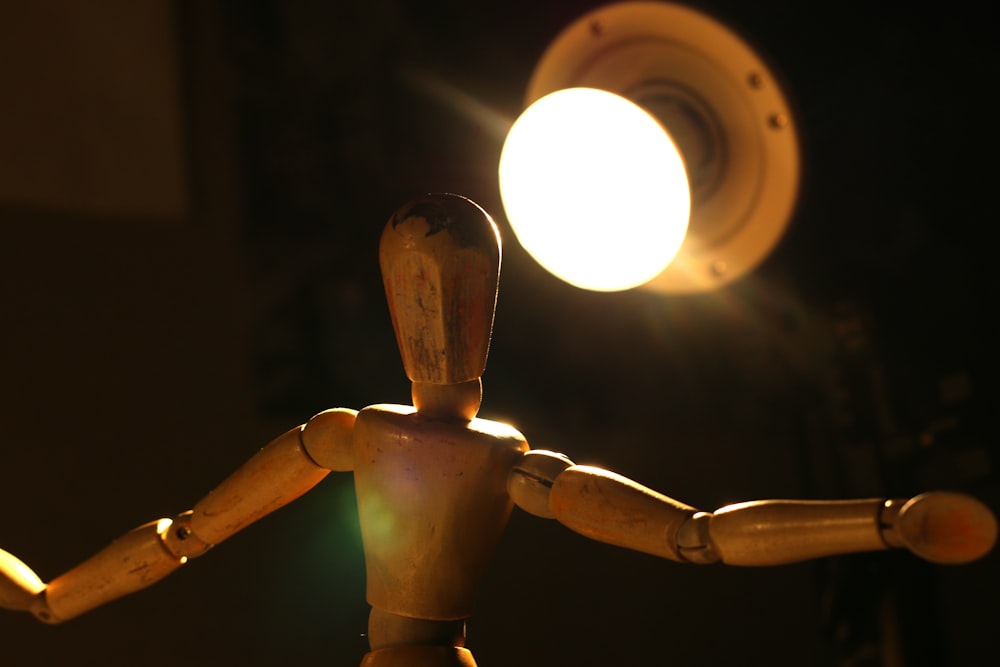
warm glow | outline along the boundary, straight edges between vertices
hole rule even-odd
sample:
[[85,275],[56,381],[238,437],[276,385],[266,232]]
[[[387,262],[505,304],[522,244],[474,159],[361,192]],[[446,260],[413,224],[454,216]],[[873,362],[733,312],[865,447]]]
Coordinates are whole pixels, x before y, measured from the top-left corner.
[[533,103],[512,126],[502,152],[499,169],[500,189],[508,220],[523,247],[547,270],[577,287],[612,292],[639,286],[661,273],[678,251],[686,232],[690,208],[688,183],[682,159],[668,134],[652,116],[629,100],[608,92],[583,87],[554,92]]

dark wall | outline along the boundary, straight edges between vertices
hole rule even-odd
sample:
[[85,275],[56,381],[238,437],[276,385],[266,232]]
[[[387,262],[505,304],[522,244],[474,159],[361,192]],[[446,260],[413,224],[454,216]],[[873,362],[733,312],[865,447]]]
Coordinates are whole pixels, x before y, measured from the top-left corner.
[[[563,451],[579,462],[604,465],[705,510],[752,498],[908,495],[930,488],[965,489],[1000,507],[992,415],[998,400],[988,307],[996,297],[987,254],[997,144],[987,97],[999,63],[988,17],[960,5],[894,13],[862,3],[700,3],[746,33],[786,77],[804,144],[805,186],[793,227],[773,256],[755,274],[719,292],[698,297],[582,293],[560,284],[531,263],[512,239],[499,203],[494,174],[505,123],[515,116],[532,66],[549,38],[594,2],[413,3],[383,2],[164,3],[167,41],[148,47],[162,78],[139,87],[108,64],[101,98],[114,109],[151,110],[134,98],[173,100],[169,120],[183,146],[135,154],[135,140],[97,123],[107,141],[84,143],[152,190],[142,199],[108,194],[116,209],[77,196],[0,199],[3,399],[0,407],[0,543],[50,579],[135,525],[186,509],[273,436],[327,407],[409,400],[380,286],[375,252],[380,227],[397,206],[426,191],[460,191],[492,210],[508,242],[482,416],[514,422],[534,446]],[[482,665],[766,664],[771,665],[991,665],[1000,610],[996,555],[964,568],[929,567],[902,553],[859,556],[771,569],[694,568],[593,544],[555,524],[516,512],[482,589],[468,639]],[[341,474],[155,587],[55,629],[15,614],[0,614],[3,665],[356,664],[366,648],[363,566],[349,476]],[[71,118],[85,91],[66,103],[57,86],[36,104]],[[42,11],[7,27],[31,25],[49,52],[60,53]],[[93,20],[108,24],[154,20],[118,9]],[[163,184],[163,160],[177,162],[183,178]],[[28,71],[42,60],[30,48],[17,62]],[[16,173],[20,163],[1,154],[2,171]]]

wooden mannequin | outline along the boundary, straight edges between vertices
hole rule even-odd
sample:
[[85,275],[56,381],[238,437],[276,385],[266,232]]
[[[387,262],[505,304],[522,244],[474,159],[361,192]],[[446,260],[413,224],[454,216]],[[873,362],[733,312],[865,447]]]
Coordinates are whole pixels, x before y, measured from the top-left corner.
[[957,493],[935,492],[908,499],[840,501],[759,501],[728,506],[713,513],[701,512],[609,471],[575,464],[560,453],[529,449],[525,438],[511,426],[476,418],[491,331],[500,264],[499,234],[491,218],[472,201],[455,195],[433,195],[408,204],[391,218],[381,238],[380,257],[387,297],[403,362],[412,385],[413,406],[375,405],[361,410],[329,409],[274,440],[188,512],[139,527],[46,585],[16,557],[0,550],[0,607],[30,612],[46,623],[59,623],[153,583],[265,515],[305,493],[333,470],[354,473],[366,562],[370,652],[363,658],[362,667],[470,667],[477,664],[464,645],[465,621],[471,614],[475,589],[515,504],[535,516],[555,519],[589,538],[683,562],[772,565],[843,553],[904,547],[935,563],[965,563],[990,551],[998,534],[996,518],[980,501]]

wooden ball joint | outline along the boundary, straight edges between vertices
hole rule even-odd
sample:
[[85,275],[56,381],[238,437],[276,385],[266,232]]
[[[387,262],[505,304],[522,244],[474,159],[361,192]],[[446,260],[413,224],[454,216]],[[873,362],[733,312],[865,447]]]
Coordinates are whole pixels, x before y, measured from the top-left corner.
[[353,472],[366,562],[370,652],[360,662],[365,667],[474,667],[475,661],[465,646],[465,621],[471,614],[475,589],[514,505],[536,516],[555,520],[589,538],[689,564],[775,565],[831,555],[899,547],[937,563],[967,563],[987,553],[996,541],[997,519],[984,504],[960,493],[934,492],[912,498],[835,501],[762,500],[702,512],[610,471],[575,464],[563,454],[529,448],[525,438],[512,426],[476,418],[492,326],[501,252],[496,225],[476,203],[455,195],[431,195],[406,205],[391,218],[381,238],[380,257],[387,298],[404,366],[413,386],[413,406],[375,405],[360,410],[332,408],[278,437],[185,513],[138,527],[74,568],[46,583],[15,556],[0,550],[0,607],[32,613],[45,623],[59,623],[152,584],[265,515],[301,496],[332,471]]

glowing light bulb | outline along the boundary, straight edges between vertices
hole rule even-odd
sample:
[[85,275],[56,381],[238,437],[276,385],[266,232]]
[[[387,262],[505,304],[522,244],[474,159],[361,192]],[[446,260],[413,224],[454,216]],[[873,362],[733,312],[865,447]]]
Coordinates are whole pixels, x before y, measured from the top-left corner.
[[683,161],[670,137],[657,120],[631,101],[609,92],[585,88],[569,88],[551,93],[531,104],[511,128],[502,151],[499,167],[500,190],[507,217],[520,243],[546,270],[577,287],[602,291],[615,291],[639,286],[660,274],[678,252],[685,235],[690,211],[690,195]]

